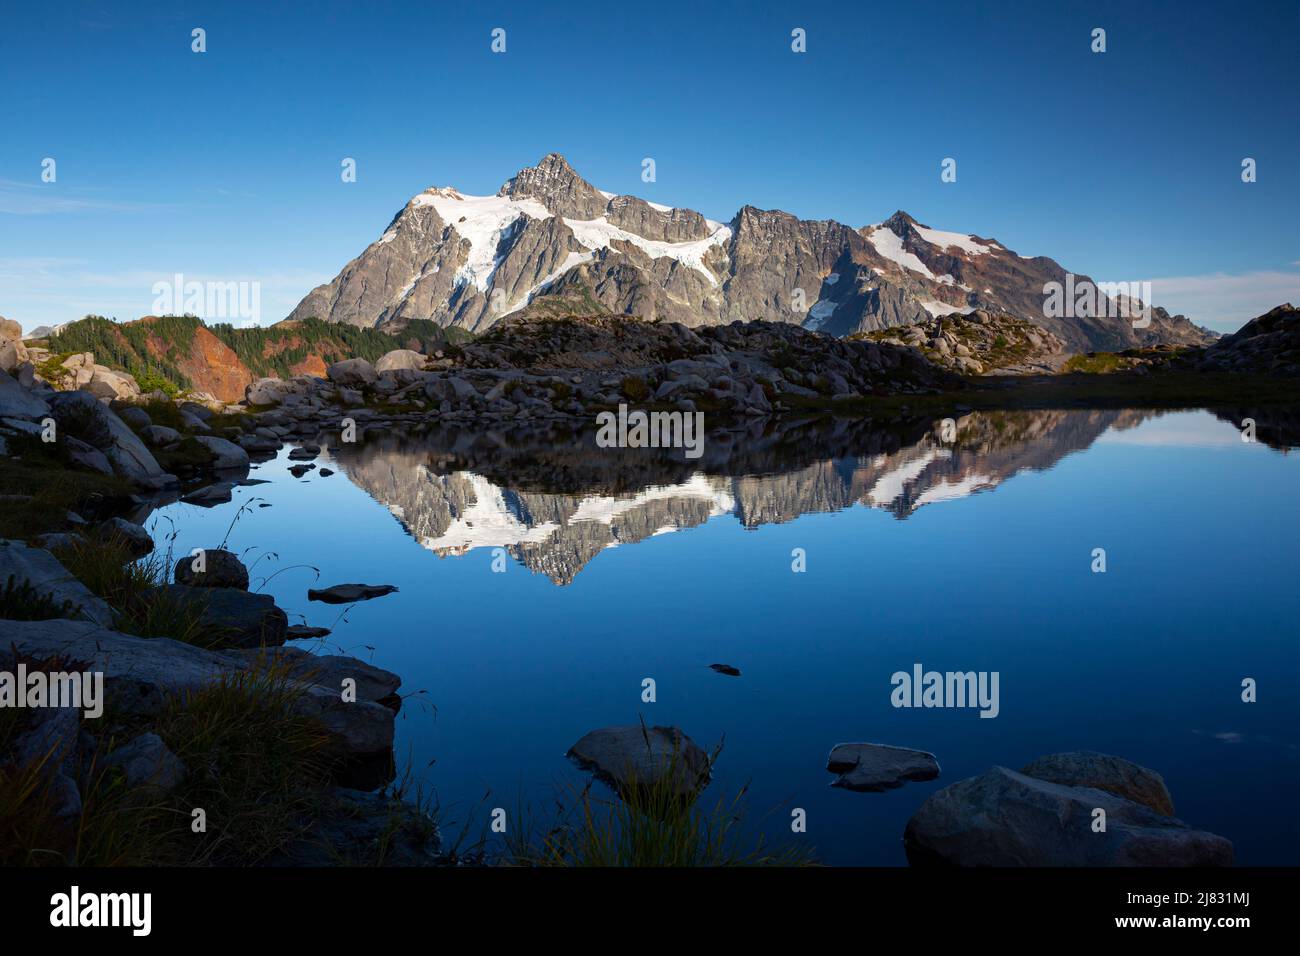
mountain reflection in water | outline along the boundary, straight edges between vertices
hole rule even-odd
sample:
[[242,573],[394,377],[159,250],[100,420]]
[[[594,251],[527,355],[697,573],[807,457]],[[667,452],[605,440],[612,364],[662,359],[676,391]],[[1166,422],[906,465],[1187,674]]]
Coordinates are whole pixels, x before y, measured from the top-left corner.
[[[329,452],[349,479],[383,505],[422,546],[440,556],[463,555],[477,548],[502,548],[526,567],[565,586],[603,550],[700,525],[717,516],[732,514],[746,528],[790,521],[803,514],[832,512],[858,504],[888,511],[902,521],[921,508],[991,490],[1024,470],[1049,470],[1068,454],[1086,449],[1108,430],[1125,431],[1163,413],[1137,409],[969,412],[954,418],[955,438],[944,442],[942,419],[826,420],[778,427],[765,421],[709,433],[702,459],[687,461],[678,449],[599,449],[593,432],[558,425],[548,430],[470,432],[433,426],[413,434],[380,433],[350,445],[325,437]],[[1260,440],[1285,450],[1294,436],[1292,428],[1261,415]],[[1238,411],[1216,413],[1235,424],[1251,413]]]

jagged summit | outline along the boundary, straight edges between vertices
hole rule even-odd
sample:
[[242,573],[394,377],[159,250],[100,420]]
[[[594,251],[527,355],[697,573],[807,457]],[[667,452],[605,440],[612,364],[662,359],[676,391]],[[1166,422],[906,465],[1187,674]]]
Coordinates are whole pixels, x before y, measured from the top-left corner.
[[330,282],[311,291],[289,317],[315,317],[362,326],[398,326],[419,318],[480,331],[544,296],[582,292],[611,312],[644,319],[655,318],[696,326],[759,319],[791,323],[838,336],[908,324],[937,315],[981,309],[1008,313],[1046,328],[1075,350],[1112,349],[1166,342],[1205,344],[1205,333],[1183,318],[1155,308],[1151,325],[1140,329],[1124,318],[1065,318],[1044,316],[1044,284],[1063,280],[1067,271],[1048,257],[1023,258],[990,238],[930,228],[900,209],[881,223],[856,229],[834,220],[804,220],[785,212],[744,205],[728,223],[712,221],[695,211],[604,191],[584,179],[560,153],[551,153],[508,179],[494,196],[470,196],[449,185],[425,190],[402,207],[383,233]]

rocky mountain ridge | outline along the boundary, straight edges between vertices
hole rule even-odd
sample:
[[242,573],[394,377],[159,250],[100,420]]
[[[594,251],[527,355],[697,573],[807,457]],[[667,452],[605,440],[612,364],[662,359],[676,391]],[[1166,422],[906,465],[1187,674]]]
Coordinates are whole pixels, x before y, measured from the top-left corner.
[[901,210],[882,222],[857,229],[832,220],[803,220],[784,212],[744,206],[727,224],[710,220],[700,213],[601,191],[582,178],[559,154],[553,153],[508,180],[494,196],[469,196],[449,187],[431,188],[411,199],[382,234],[330,282],[311,291],[290,314],[361,326],[400,327],[415,319],[479,331],[551,294],[589,294],[611,313],[699,326],[757,319],[788,323],[838,336],[908,324],[956,311],[1005,312],[1044,327],[1074,350],[1108,350],[1164,343],[1207,345],[1214,336],[1183,318],[1153,307],[1148,326],[1119,315],[1057,317],[1046,315],[1044,285],[1067,282],[1068,271],[1048,257],[1022,257],[992,239],[928,228]]

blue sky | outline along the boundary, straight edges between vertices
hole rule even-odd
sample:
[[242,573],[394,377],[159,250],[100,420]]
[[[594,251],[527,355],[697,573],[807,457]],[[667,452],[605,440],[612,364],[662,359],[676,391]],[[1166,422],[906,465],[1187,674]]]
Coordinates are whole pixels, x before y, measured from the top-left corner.
[[[263,322],[276,320],[373,240],[409,197],[432,184],[491,194],[514,172],[557,150],[599,188],[692,208],[725,221],[744,203],[862,226],[903,209],[932,227],[977,233],[1106,281],[1154,280],[1156,303],[1227,329],[1283,300],[1300,301],[1300,64],[1294,54],[1300,3],[1267,3],[650,3],[579,7],[560,3],[376,3],[10,4],[0,40],[0,312],[29,328],[97,312],[125,319],[150,311],[153,283],[170,277],[261,282]],[[1107,53],[1090,52],[1092,28],[1107,29]],[[940,183],[940,162],[957,159],[957,183]],[[357,159],[357,183],[340,181],[342,158]],[[1257,160],[1258,182],[1241,183],[1242,158]],[[506,29],[506,54],[491,53],[491,30]],[[195,26],[207,31],[207,53],[190,51]],[[792,53],[790,33],[806,29],[807,53]],[[644,157],[656,160],[657,182],[639,179]],[[45,157],[57,160],[57,181],[40,181]]]

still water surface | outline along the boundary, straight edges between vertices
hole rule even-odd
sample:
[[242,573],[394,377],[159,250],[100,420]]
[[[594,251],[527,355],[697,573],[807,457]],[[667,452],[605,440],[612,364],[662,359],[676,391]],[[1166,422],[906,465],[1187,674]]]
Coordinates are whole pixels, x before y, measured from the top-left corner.
[[[177,527],[176,553],[219,543],[240,506],[257,499],[235,524],[227,546],[254,562],[253,580],[293,564],[319,567],[321,583],[396,584],[399,593],[345,610],[306,601],[314,571],[286,569],[263,586],[295,622],[334,627],[325,644],[402,674],[404,694],[423,689],[436,710],[409,703],[398,720],[398,760],[437,793],[450,828],[476,810],[532,804],[544,813],[558,789],[586,779],[562,755],[587,730],[617,723],[676,724],[707,749],[726,738],[707,799],[729,796],[749,782],[749,825],[775,840],[806,839],[827,864],[905,865],[900,835],[910,814],[934,790],[998,764],[1016,769],[1038,755],[1081,748],[1118,754],[1163,773],[1182,820],[1232,839],[1238,864],[1300,864],[1300,830],[1293,805],[1300,786],[1296,570],[1300,565],[1300,462],[1285,436],[1244,444],[1230,414],[1126,411],[968,413],[946,445],[929,421],[749,429],[711,436],[699,462],[671,453],[596,448],[591,435],[426,433],[327,446],[317,463],[338,473],[292,478],[286,450],[251,473],[269,483],[236,489],[233,502],[210,509],[173,503],[149,519],[159,536]],[[943,769],[940,779],[877,795],[830,789],[825,755],[842,741],[873,741],[933,751]],[[970,709],[894,709],[889,676],[920,662],[928,670],[999,671],[1000,715],[989,720]],[[807,810],[807,835],[789,834],[792,807]],[[1258,703],[1241,702],[1244,677],[1259,681]],[[1093,549],[1106,549],[1107,573],[1092,573]],[[645,677],[657,682],[657,702],[641,702]],[[739,667],[739,679],[710,671],[712,662]],[[792,572],[795,548],[806,554],[806,572]]]

